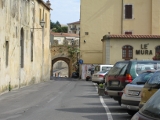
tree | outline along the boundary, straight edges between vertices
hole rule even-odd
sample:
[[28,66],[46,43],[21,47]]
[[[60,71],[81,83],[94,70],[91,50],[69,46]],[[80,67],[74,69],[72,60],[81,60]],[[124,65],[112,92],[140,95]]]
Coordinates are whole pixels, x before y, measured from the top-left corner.
[[68,31],[68,27],[62,27],[60,23],[59,22],[58,20],[56,23],[55,23],[51,21],[50,22],[50,30],[51,28],[53,32],[62,33],[60,32],[67,33]]

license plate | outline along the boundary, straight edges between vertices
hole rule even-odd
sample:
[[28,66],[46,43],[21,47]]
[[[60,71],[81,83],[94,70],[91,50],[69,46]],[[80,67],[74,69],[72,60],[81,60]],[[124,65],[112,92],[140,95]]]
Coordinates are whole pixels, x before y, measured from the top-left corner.
[[112,85],[118,85],[118,81],[112,81]]
[[128,95],[138,96],[140,92],[138,91],[128,91]]

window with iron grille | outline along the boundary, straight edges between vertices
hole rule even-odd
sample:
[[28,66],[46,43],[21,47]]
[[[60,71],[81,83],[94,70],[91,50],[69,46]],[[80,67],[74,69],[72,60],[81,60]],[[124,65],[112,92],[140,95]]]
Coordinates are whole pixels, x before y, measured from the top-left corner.
[[126,60],[129,60],[133,58],[133,47],[129,45],[126,45],[122,47],[122,58]]
[[155,53],[160,53],[160,45],[155,48]]
[[132,5],[125,5],[125,19],[132,19],[132,11],[133,13]]
[[33,32],[31,32],[31,62],[33,62]]
[[9,42],[7,40],[5,44],[6,44],[6,68],[8,66],[9,56]]
[[21,68],[25,67],[24,66],[24,31],[22,27],[21,29],[21,33],[20,42],[21,52],[20,56],[21,54]]

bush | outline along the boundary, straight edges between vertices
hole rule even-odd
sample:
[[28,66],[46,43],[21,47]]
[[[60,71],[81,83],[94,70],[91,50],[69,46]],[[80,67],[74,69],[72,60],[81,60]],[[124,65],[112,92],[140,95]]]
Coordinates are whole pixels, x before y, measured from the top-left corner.
[[104,84],[100,83],[102,84],[99,84],[99,88],[104,88]]

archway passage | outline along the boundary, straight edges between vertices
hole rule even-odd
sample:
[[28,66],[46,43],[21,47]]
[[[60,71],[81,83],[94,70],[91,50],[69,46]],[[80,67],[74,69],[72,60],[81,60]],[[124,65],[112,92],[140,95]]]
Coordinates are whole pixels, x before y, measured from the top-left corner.
[[54,72],[53,67],[53,65],[58,61],[64,61],[68,66],[68,77],[71,77],[72,68],[70,67],[72,67],[71,64],[71,60],[69,58],[63,57],[60,57],[56,58],[52,60],[51,69],[51,76],[53,76],[53,70]]
[[68,64],[65,62],[61,60],[58,61],[53,64],[53,77],[68,77]]

